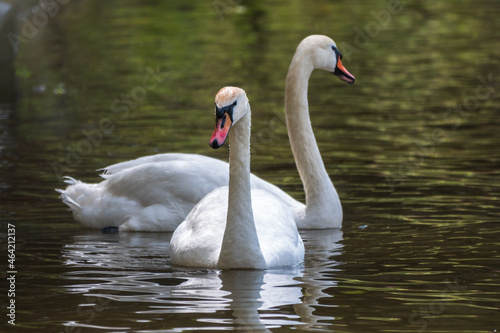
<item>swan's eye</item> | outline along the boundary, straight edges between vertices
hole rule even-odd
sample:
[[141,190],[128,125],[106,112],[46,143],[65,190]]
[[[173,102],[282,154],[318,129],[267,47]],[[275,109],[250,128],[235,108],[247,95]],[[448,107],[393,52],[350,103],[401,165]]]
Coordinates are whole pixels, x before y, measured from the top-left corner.
[[230,105],[220,108],[216,106],[215,111],[216,118],[219,119],[223,118],[224,114],[227,113],[232,121],[233,121],[233,110],[236,105],[237,105],[237,100]]
[[339,56],[342,61],[343,57],[342,53],[340,53],[340,52],[335,46],[331,46],[332,49],[335,53],[338,59]]

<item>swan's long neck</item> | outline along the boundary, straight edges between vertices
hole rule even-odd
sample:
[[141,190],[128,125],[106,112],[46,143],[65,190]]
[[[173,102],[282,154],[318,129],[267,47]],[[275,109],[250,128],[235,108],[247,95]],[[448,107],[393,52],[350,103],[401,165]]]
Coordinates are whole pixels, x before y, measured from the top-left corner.
[[[332,202],[339,202],[337,193],[326,171],[313,131],[309,115],[307,92],[309,79],[314,67],[312,62],[306,51],[298,49],[295,54],[289,69],[286,81],[285,96],[285,108],[287,129],[295,161],[302,181],[304,185],[306,200],[306,221],[296,221],[300,229],[302,223],[306,222],[309,227],[319,228],[330,227],[339,227],[342,219],[342,210],[339,203],[337,207],[332,207]],[[333,219],[332,212],[338,216]]]
[[238,264],[243,268],[249,268],[262,269],[266,268],[265,261],[261,251],[254,220],[251,199],[250,172],[250,136],[251,116],[250,111],[232,127],[229,140],[230,144],[229,171],[229,191],[227,221],[220,254],[219,259],[219,264],[220,268],[238,268]]

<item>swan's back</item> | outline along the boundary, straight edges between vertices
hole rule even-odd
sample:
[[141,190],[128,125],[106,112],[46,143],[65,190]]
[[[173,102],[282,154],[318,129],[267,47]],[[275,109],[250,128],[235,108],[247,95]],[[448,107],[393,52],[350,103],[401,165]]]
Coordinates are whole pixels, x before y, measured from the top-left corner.
[[182,161],[190,163],[214,163],[227,164],[221,161],[214,158],[209,157],[201,155],[194,154],[174,153],[164,153],[153,155],[145,156],[132,160],[118,163],[108,166],[105,168],[101,169],[105,178],[110,175],[115,174],[126,169],[129,169],[141,165],[145,165],[157,163],[162,162],[182,162]]
[[[69,178],[65,181],[70,185],[64,190],[59,190],[62,199],[71,209],[75,219],[87,227],[99,229],[110,226],[120,227],[120,231],[174,231],[179,224],[184,220],[191,210],[203,197],[215,189],[228,184],[228,163],[207,156],[192,154],[170,153],[142,157],[137,159],[112,165],[105,168],[103,176],[105,180],[98,184],[88,184]],[[278,196],[295,211],[300,212],[303,205],[275,186],[252,174],[250,178],[253,188],[266,189]]]
[[[70,184],[65,190],[60,192],[63,200],[72,210],[75,219],[90,228],[101,228],[109,226],[120,227],[120,231],[173,231],[182,222],[193,207],[197,203],[208,193],[216,188],[228,183],[228,168],[227,163],[213,158],[192,154],[160,154],[113,165],[105,169],[105,180],[98,184],[88,184],[72,179],[66,180]],[[207,168],[213,172],[204,172]]]

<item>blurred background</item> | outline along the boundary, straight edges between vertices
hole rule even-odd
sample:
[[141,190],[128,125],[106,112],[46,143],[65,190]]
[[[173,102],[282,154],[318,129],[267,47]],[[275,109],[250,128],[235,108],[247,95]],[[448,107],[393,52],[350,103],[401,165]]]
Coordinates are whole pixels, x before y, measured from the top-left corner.
[[[48,331],[123,330],[140,331],[198,329],[296,329],[344,332],[430,331],[490,332],[500,329],[499,227],[500,107],[500,4],[494,0],[427,1],[423,0],[325,1],[238,0],[180,1],[138,0],[105,1],[89,0],[0,0],[0,220],[16,225],[18,280],[18,326]],[[169,267],[167,235],[105,235],[80,228],[53,189],[65,187],[61,177],[67,175],[88,182],[100,182],[97,170],[111,164],[151,154],[171,152],[199,153],[227,160],[228,149],[212,150],[207,144],[213,129],[213,97],[222,86],[235,85],[246,90],[252,106],[252,171],[304,201],[302,185],[293,161],[284,122],[283,100],[286,72],[298,43],[309,34],[324,34],[334,39],[344,56],[344,65],[357,79],[351,87],[325,71],[314,71],[309,84],[309,103],[313,127],[324,162],[343,203],[344,219],[342,232],[303,233],[307,252],[305,266],[290,272],[256,274],[248,283],[250,293],[237,296],[231,288],[242,275],[184,271]],[[266,291],[275,288],[290,296],[285,301]],[[171,290],[179,286],[191,292],[180,296]],[[210,314],[203,312],[203,304],[214,301]]]

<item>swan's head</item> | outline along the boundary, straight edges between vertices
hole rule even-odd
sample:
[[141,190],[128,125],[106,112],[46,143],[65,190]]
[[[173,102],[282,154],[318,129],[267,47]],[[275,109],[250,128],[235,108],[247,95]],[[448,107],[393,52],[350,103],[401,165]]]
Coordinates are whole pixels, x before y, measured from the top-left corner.
[[247,114],[249,107],[249,102],[245,92],[243,89],[236,87],[223,87],[217,94],[215,98],[215,107],[216,125],[212,136],[209,143],[212,148],[216,149],[223,145],[231,127]]
[[342,63],[342,55],[338,49],[336,43],[329,37],[321,35],[311,35],[303,40],[300,44],[298,48],[310,53],[314,68],[322,69],[331,72],[347,83],[352,84],[355,82],[355,77],[349,73]]

